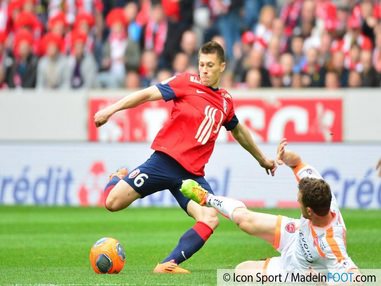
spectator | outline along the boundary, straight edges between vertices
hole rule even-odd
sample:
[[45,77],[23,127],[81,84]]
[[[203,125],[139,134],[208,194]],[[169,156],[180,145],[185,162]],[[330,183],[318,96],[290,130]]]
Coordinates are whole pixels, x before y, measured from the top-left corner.
[[293,35],[295,27],[296,27],[299,20],[301,8],[304,0],[288,0],[282,5],[280,13],[280,17],[283,22],[285,26],[285,34],[287,37],[291,37]]
[[381,74],[381,24],[380,24],[376,34],[375,43],[375,48],[373,52],[372,59],[372,63],[375,69],[380,76]]
[[280,52],[283,53],[287,52],[288,39],[285,34],[284,25],[284,24],[280,18],[275,18],[272,25],[272,29],[273,37],[274,37],[278,38],[280,43]]
[[140,77],[138,73],[139,72],[133,71],[128,71],[125,80],[125,88],[130,89],[136,89],[140,88]]
[[225,53],[229,64],[233,59],[233,47],[240,38],[240,25],[236,23],[240,23],[240,11],[243,5],[243,0],[227,1],[219,0],[211,1],[212,5],[211,9],[216,18],[214,23],[217,28],[217,33],[223,37],[225,41]]
[[340,87],[339,77],[337,73],[334,71],[330,71],[326,73],[325,78],[325,87],[328,89],[336,89]]
[[33,54],[32,50],[34,40],[31,32],[27,30],[23,29],[16,33],[14,41],[14,48],[13,57],[7,58],[11,61],[6,63],[6,83],[9,88],[15,88],[19,87],[26,88],[34,88],[36,85],[36,78],[37,72],[38,58]]
[[65,15],[63,12],[59,12],[54,16],[49,19],[48,24],[48,31],[59,36],[60,38],[64,38],[65,33],[67,28],[69,27],[65,17]]
[[271,86],[268,70],[264,68],[263,64],[264,60],[263,59],[264,55],[262,51],[260,50],[252,49],[249,54],[246,58],[243,63],[245,70],[245,78],[246,76],[246,71],[253,68],[259,70],[261,74],[262,82],[262,87],[267,87]]
[[371,51],[363,50],[365,51],[361,51],[359,69],[360,73],[359,75],[361,79],[362,85],[364,87],[379,87],[380,85],[380,76],[372,65],[372,55]]
[[260,12],[260,15],[259,22],[256,27],[254,31],[258,42],[260,39],[260,41],[265,44],[262,46],[267,47],[271,39],[273,34],[272,30],[273,26],[273,21],[275,20],[276,16],[276,12],[274,7],[269,5],[266,6],[264,6]]
[[196,33],[190,30],[188,30],[183,33],[181,40],[180,47],[181,51],[185,53],[189,58],[189,65],[196,68],[198,67],[198,49],[197,38]]
[[337,51],[333,53],[332,58],[330,63],[328,63],[328,69],[332,70],[337,73],[337,74],[339,78],[339,86],[343,87],[347,87],[348,86],[348,82],[349,70],[344,66],[344,62],[345,58],[344,53],[340,51]]
[[355,43],[350,47],[349,54],[345,57],[344,61],[344,65],[349,71],[356,70],[354,71],[359,71],[360,67],[360,57],[361,51],[359,46]]
[[354,88],[358,88],[362,86],[362,80],[360,75],[357,71],[353,70],[349,72],[348,83],[348,87]]
[[6,44],[7,36],[5,32],[0,32],[0,67],[3,67],[4,69],[6,60],[8,57],[8,53],[6,48]]
[[[244,62],[247,61],[248,56],[254,44],[256,39],[255,34],[251,31],[246,31],[242,34],[241,39],[241,45],[236,47],[235,54],[235,60],[232,62],[231,67],[232,71],[233,69],[234,78],[235,82],[243,82],[245,81],[245,77],[246,71]],[[261,60],[262,62],[262,57]]]
[[85,44],[84,42],[85,51],[92,54],[96,45],[96,38],[94,34],[95,33],[93,29],[95,22],[94,16],[88,13],[83,12],[78,14],[75,20],[73,30],[67,35],[66,40],[66,51],[69,52],[71,48],[74,44],[74,38],[79,34],[86,35]]
[[268,47],[265,51],[265,60],[264,64],[265,68],[269,69],[270,66],[276,63],[279,63],[280,59],[281,52],[280,49],[280,39],[276,37],[272,37],[269,42]]
[[316,21],[316,2],[312,0],[305,0],[302,5],[301,15],[300,16],[297,28],[298,32],[299,33],[305,38],[309,37],[312,33],[313,28],[315,27]]
[[269,68],[269,72],[270,78],[271,86],[275,88],[279,88],[283,87],[283,82],[282,80],[284,73],[281,65],[277,63],[273,63]]
[[142,28],[143,30],[142,23],[137,22],[138,8],[138,4],[132,1],[128,2],[124,8],[124,11],[126,19],[128,24],[127,29],[127,33],[129,36],[130,40],[135,42],[136,43],[140,43],[142,35]]
[[245,81],[246,85],[245,85],[247,89],[253,89],[260,88],[261,86],[262,79],[261,72],[257,69],[251,68],[253,69],[248,70],[247,74],[246,72],[246,77]]
[[96,87],[96,80],[97,66],[94,58],[92,54],[85,51],[85,45],[87,37],[86,35],[78,33],[72,39],[73,43],[72,52],[68,59],[68,65],[67,72],[69,73],[66,77],[70,79],[70,87],[74,89],[81,89],[79,88],[88,89]]
[[324,87],[325,71],[322,67],[319,66],[318,59],[318,52],[316,49],[312,48],[307,51],[306,61],[302,69],[302,78],[303,86],[306,87]]
[[172,65],[172,69],[174,74],[181,73],[185,72],[188,68],[189,66],[189,59],[188,55],[183,52],[178,52],[180,53],[176,53]]
[[302,75],[299,73],[293,73],[292,76],[292,80],[291,87],[294,88],[302,88],[303,86],[302,79]]
[[282,54],[280,58],[280,64],[283,71],[282,82],[282,86],[285,87],[291,87],[292,83],[293,67],[294,66],[293,59],[292,55],[289,53],[284,53],[286,54]]
[[157,74],[156,80],[159,84],[160,83],[168,79],[173,76],[172,72],[170,70],[166,69],[160,69]]
[[257,1],[249,0],[244,0],[244,17],[243,21],[245,30],[246,29],[252,30],[257,24],[258,20],[260,16],[260,11],[266,6],[271,6],[275,8],[277,0],[255,0]]
[[305,64],[306,59],[305,55],[303,51],[303,37],[302,37],[298,35],[294,35],[291,39],[291,43],[290,48],[292,56],[293,54],[294,66],[293,71],[297,73],[301,72],[303,67]]
[[126,32],[126,21],[123,9],[115,8],[108,15],[106,19],[106,24],[111,30],[107,40],[103,47],[102,72],[97,76],[102,87],[109,87],[116,88],[124,85],[126,70],[137,70],[138,68],[140,57],[140,50],[138,44],[128,39]]
[[70,84],[69,83],[67,59],[61,52],[63,43],[61,38],[55,34],[49,33],[43,37],[42,42],[42,51],[44,55],[40,60],[38,64],[37,73],[37,87],[45,89],[64,89],[69,88]]
[[[146,25],[144,33],[144,50],[151,50],[155,52],[157,56],[160,56],[164,50],[165,43],[167,39],[168,23],[168,19],[164,13],[163,8],[159,3],[152,4],[150,12],[150,16]],[[165,66],[164,62],[161,66]]]
[[141,79],[141,83],[142,87],[147,87],[153,84],[154,81],[156,76],[156,72],[158,67],[158,57],[156,53],[154,51],[150,50],[145,50],[142,55],[140,68],[139,68]]

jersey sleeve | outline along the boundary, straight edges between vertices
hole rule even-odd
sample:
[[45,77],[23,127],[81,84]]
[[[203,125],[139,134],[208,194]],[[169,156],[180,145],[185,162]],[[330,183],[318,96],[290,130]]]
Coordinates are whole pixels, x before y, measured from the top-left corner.
[[165,101],[174,100],[175,98],[179,98],[185,95],[186,93],[187,88],[189,84],[189,74],[180,74],[175,76],[174,76],[160,83],[156,84],[156,86],[160,91]]
[[234,129],[237,125],[239,122],[239,121],[235,113],[234,107],[231,95],[229,93],[229,98],[228,100],[229,104],[228,115],[227,113],[227,118],[223,125],[226,129],[226,130],[230,131]]
[[235,114],[234,114],[232,118],[224,124],[224,126],[226,129],[226,130],[230,131],[234,129],[237,125],[239,122],[239,121]]
[[307,177],[319,179],[323,179],[323,178],[317,170],[312,166],[303,162],[300,162],[297,166],[293,168],[293,171],[297,181],[299,182],[301,179]]

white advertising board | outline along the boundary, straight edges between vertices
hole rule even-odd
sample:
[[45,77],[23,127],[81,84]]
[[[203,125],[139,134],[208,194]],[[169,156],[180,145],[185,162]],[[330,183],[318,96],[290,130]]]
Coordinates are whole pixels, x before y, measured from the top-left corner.
[[[78,206],[101,205],[100,196],[109,174],[120,166],[125,166],[131,171],[146,160],[152,152],[148,144],[85,144],[0,144],[0,205],[69,205]],[[341,207],[356,208],[381,208],[381,178],[377,177],[375,166],[381,155],[381,145],[355,145],[339,144],[290,144],[289,148],[299,153],[305,161],[316,167],[331,186]],[[248,205],[268,207],[295,206],[297,185],[292,173],[287,167],[281,166],[274,177],[268,176],[252,157],[236,143],[225,143],[216,145],[215,151],[206,169],[206,178],[216,193],[244,200]],[[176,204],[169,191],[163,191],[134,202],[134,206],[171,206]],[[270,144],[260,146],[269,157],[275,157],[276,145]]]

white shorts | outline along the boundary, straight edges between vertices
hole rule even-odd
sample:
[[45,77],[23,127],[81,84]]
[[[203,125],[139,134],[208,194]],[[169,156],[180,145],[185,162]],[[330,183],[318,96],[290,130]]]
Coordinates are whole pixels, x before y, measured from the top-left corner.
[[264,274],[268,275],[272,275],[283,274],[284,272],[284,267],[282,266],[282,262],[281,257],[274,257],[266,259],[262,272]]

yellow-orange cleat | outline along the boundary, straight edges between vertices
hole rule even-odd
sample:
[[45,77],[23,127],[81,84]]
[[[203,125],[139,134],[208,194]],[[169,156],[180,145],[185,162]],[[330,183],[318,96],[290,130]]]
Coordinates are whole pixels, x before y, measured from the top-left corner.
[[159,273],[166,274],[164,273],[171,274],[190,274],[190,271],[186,270],[187,269],[182,268],[172,260],[167,262],[157,264],[153,271],[155,273]]
[[200,205],[205,206],[208,194],[208,192],[203,188],[195,181],[191,179],[186,179],[188,180],[183,180],[180,190],[183,194],[186,197],[194,201]]
[[128,171],[127,168],[123,167],[121,168],[120,168],[113,173],[109,176],[109,180],[110,180],[114,177],[118,177],[118,178],[122,179],[126,176],[128,175]]

